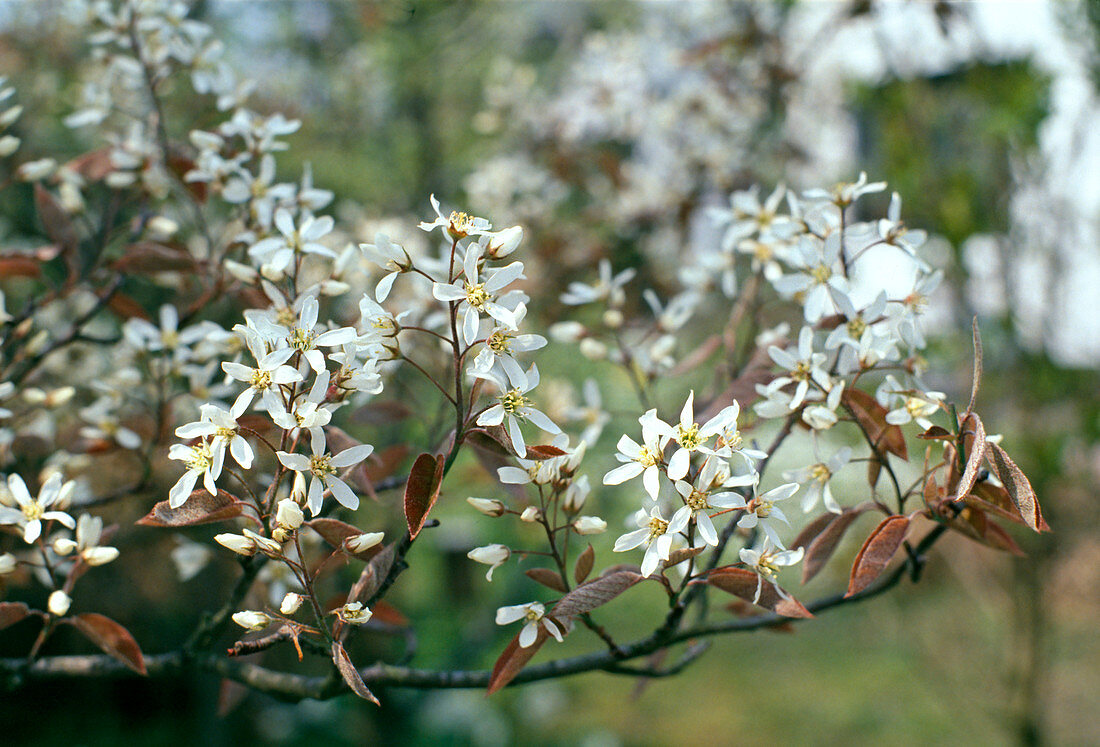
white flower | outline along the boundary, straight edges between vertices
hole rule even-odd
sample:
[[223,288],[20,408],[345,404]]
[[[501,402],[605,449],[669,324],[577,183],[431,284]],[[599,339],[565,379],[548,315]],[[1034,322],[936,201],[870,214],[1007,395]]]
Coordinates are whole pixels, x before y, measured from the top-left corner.
[[261,611],[245,610],[233,614],[232,619],[235,623],[249,631],[260,631],[267,627],[272,621],[269,615]]
[[655,421],[663,436],[673,439],[679,448],[675,450],[668,463],[667,472],[670,479],[679,481],[686,475],[690,466],[691,454],[698,451],[708,454],[716,453],[705,444],[712,437],[721,434],[728,434],[732,426],[733,435],[727,435],[731,440],[735,438],[739,446],[740,439],[736,430],[736,422],[739,412],[739,405],[735,403],[725,408],[702,425],[694,422],[694,412],[693,403],[694,393],[692,389],[682,409],[678,424],[674,427],[660,420]]
[[502,323],[510,330],[516,330],[518,325],[515,312],[498,303],[497,295],[500,291],[523,275],[523,263],[518,261],[486,273],[484,280],[479,277],[478,263],[480,258],[476,246],[467,247],[462,276],[449,284],[437,282],[433,284],[432,295],[441,302],[458,302],[458,310],[461,315],[461,327],[463,339],[467,345],[471,345],[477,340],[481,313],[485,313]]
[[282,407],[282,402],[278,394],[278,386],[303,380],[302,374],[290,366],[285,365],[295,352],[294,348],[287,347],[266,352],[263,341],[255,331],[241,324],[234,328],[242,334],[257,363],[255,368],[235,362],[222,362],[222,368],[229,377],[250,385],[238,397],[231,408],[232,412],[243,413],[258,394],[261,398],[261,403],[264,409],[270,412]]
[[844,446],[827,460],[803,468],[785,471],[783,475],[783,479],[802,484],[808,484],[807,490],[804,492],[801,505],[803,512],[810,512],[820,499],[828,511],[839,514],[842,510],[832,495],[829,483],[833,476],[851,460],[852,449]]
[[642,446],[624,434],[617,444],[618,452],[615,457],[623,464],[604,475],[603,485],[617,485],[639,475],[643,475],[643,485],[652,499],[656,501],[659,491],[660,465],[662,461],[662,452],[670,436],[663,434],[661,426],[665,424],[657,418],[656,409],[650,409],[638,419],[642,427]]
[[824,391],[829,391],[832,386],[829,376],[823,367],[827,358],[825,353],[814,352],[813,329],[805,325],[800,332],[797,350],[797,356],[774,345],[769,347],[768,352],[774,362],[788,371],[787,375],[774,379],[768,387],[777,389],[789,383],[797,383],[794,395],[787,407],[791,410],[797,409],[806,398],[811,382],[816,384]]
[[169,504],[171,508],[177,508],[183,504],[191,494],[200,474],[203,479],[203,486],[212,495],[217,495],[217,490],[215,482],[220,475],[220,463],[215,470],[214,456],[210,444],[204,439],[193,445],[174,444],[170,447],[168,455],[170,459],[185,461],[187,470],[169,491]]
[[786,186],[780,183],[762,204],[759,198],[759,185],[754,185],[748,190],[735,192],[730,196],[730,209],[713,208],[708,211],[711,217],[720,223],[728,223],[721,244],[723,251],[729,252],[743,239],[758,233],[765,240],[777,237],[784,238],[790,235],[794,227],[789,217],[777,215],[777,210],[786,192]]
[[340,608],[335,611],[339,619],[346,623],[356,625],[361,625],[367,623],[371,618],[373,613],[360,602],[351,602],[345,604]]
[[467,553],[468,558],[477,562],[489,565],[490,567],[486,575],[487,580],[491,581],[492,575],[495,569],[507,561],[511,555],[511,551],[507,546],[500,544],[491,544],[486,546],[475,548]]
[[70,529],[75,528],[76,522],[69,514],[59,510],[47,510],[53,504],[64,505],[65,499],[75,487],[75,483],[70,482],[63,485],[60,473],[55,472],[42,485],[37,498],[32,497],[23,479],[17,473],[9,475],[7,481],[8,488],[18,507],[0,506],[0,524],[16,525],[22,529],[24,541],[29,544],[34,543],[41,534],[44,522],[57,521]]
[[439,202],[432,193],[430,197],[430,202],[437,217],[433,222],[421,222],[418,227],[422,230],[430,232],[437,227],[442,227],[447,234],[454,240],[462,239],[468,236],[484,234],[491,229],[491,224],[483,218],[473,217],[463,212],[451,212],[447,218],[442,215]]
[[160,328],[145,320],[136,317],[128,320],[123,327],[123,334],[126,340],[137,349],[153,352],[162,352],[171,353],[174,361],[178,363],[183,362],[190,357],[189,347],[207,336],[215,325],[208,322],[202,322],[190,326],[183,330],[178,330],[179,318],[176,308],[170,304],[163,304],[159,312]]
[[527,506],[520,515],[520,520],[526,523],[534,523],[540,521],[543,515],[540,509],[534,506]]
[[210,446],[213,463],[212,472],[216,475],[220,475],[227,447],[236,462],[244,469],[250,469],[254,456],[252,448],[240,434],[237,419],[243,413],[247,403],[238,399],[233,410],[227,411],[216,405],[207,403],[200,407],[200,420],[180,426],[175,431],[176,436],[187,439],[200,438],[211,438]]
[[350,553],[360,553],[377,545],[384,539],[384,532],[369,532],[351,536],[344,540],[344,546]]
[[569,305],[579,305],[593,302],[598,300],[607,299],[612,306],[621,305],[625,300],[625,294],[622,289],[636,274],[635,268],[629,268],[613,275],[610,261],[602,258],[599,263],[599,279],[597,283],[591,286],[578,282],[571,282],[561,297],[562,303]]
[[325,357],[317,348],[343,345],[352,342],[358,335],[352,327],[345,327],[327,330],[319,333],[316,331],[319,309],[317,298],[307,295],[302,302],[296,325],[285,329],[287,342],[291,348],[300,353],[306,359],[313,370],[319,374],[325,371]]
[[903,425],[913,421],[926,430],[932,427],[932,423],[928,418],[937,413],[943,405],[945,394],[941,392],[931,391],[926,392],[904,388],[891,376],[887,376],[883,390],[891,399],[900,400],[900,404],[885,416],[886,422],[893,425]]
[[[525,379],[525,374],[515,358],[516,353],[533,351],[544,347],[547,343],[546,338],[536,334],[516,334],[513,327],[496,325],[485,338],[485,345],[474,360],[472,372],[486,373],[499,363],[512,386],[523,386]],[[523,321],[527,311],[525,304],[519,303],[514,313],[514,320],[517,326]]]
[[640,512],[637,518],[640,529],[624,534],[617,539],[613,549],[617,552],[629,551],[644,544],[647,548],[641,566],[642,576],[650,576],[656,571],[661,561],[669,559],[674,533],[670,531],[670,523],[662,517],[659,507],[653,506],[648,516]]
[[373,451],[373,445],[363,444],[351,447],[335,455],[327,454],[325,436],[322,429],[316,428],[310,431],[312,456],[308,457],[301,454],[278,451],[277,455],[281,463],[286,467],[297,472],[308,473],[312,476],[308,494],[308,505],[312,514],[317,515],[321,509],[324,490],[329,489],[340,504],[352,510],[357,509],[359,502],[358,496],[336,475],[338,470],[357,464],[367,458]]
[[467,502],[481,513],[487,516],[496,518],[502,516],[505,511],[505,506],[500,500],[492,499],[487,499],[472,497],[467,497]]
[[839,271],[841,247],[840,231],[835,230],[822,241],[811,235],[802,236],[790,261],[795,271],[774,280],[773,285],[778,292],[786,296],[803,294],[802,300],[806,322],[815,323],[828,313],[836,293],[848,293],[848,283]]
[[280,272],[286,269],[296,256],[304,253],[315,254],[335,259],[336,255],[334,251],[317,241],[332,231],[334,220],[328,216],[318,218],[308,215],[302,218],[297,227],[290,212],[284,208],[279,208],[274,215],[274,224],[282,235],[263,239],[250,247],[248,251],[249,255],[260,260],[273,271]]
[[89,406],[82,408],[79,412],[80,418],[90,425],[81,428],[80,433],[84,438],[93,439],[107,439],[114,440],[121,447],[132,450],[140,448],[142,443],[140,436],[132,430],[121,425],[120,418],[115,410],[116,404],[111,398],[102,397]]
[[737,523],[738,528],[753,529],[759,525],[771,543],[780,548],[784,546],[772,524],[775,519],[781,521],[789,526],[790,523],[783,512],[775,504],[794,495],[800,487],[798,483],[786,483],[759,495],[754,484],[754,497],[747,504],[742,496],[735,493],[728,503],[729,507],[744,509],[744,514]]
[[[706,544],[714,546],[718,544],[718,535],[708,510],[732,508],[744,503],[743,497],[736,493],[725,491],[709,494],[682,480],[676,480],[675,487],[685,504],[673,514],[669,524],[669,532],[673,533],[686,532],[690,523],[695,523],[699,531],[699,536]],[[748,475],[748,479],[755,480],[755,475]]]
[[48,596],[47,607],[49,613],[57,617],[62,617],[67,614],[70,608],[72,600],[69,595],[62,590],[55,590]]
[[855,183],[838,183],[830,190],[817,188],[808,190],[803,193],[804,198],[811,200],[828,200],[841,207],[847,206],[864,194],[879,192],[885,190],[886,182],[867,183],[867,173],[861,171]]
[[742,548],[739,552],[740,560],[749,566],[759,575],[756,593],[753,600],[754,604],[759,602],[763,582],[766,578],[773,585],[780,596],[786,599],[791,598],[778,585],[775,580],[779,567],[794,565],[801,561],[804,553],[804,548],[800,547],[795,550],[776,551],[769,537],[765,537],[763,542],[758,549]]
[[106,546],[99,546],[103,523],[101,518],[84,514],[80,516],[76,529],[76,545],[75,549],[86,564],[90,566],[98,566],[111,562],[119,556],[119,552],[117,548]]
[[525,375],[525,383],[519,386],[510,386],[508,381],[494,370],[486,372],[474,372],[475,376],[494,382],[499,390],[498,402],[485,410],[477,419],[477,425],[488,426],[507,424],[507,430],[514,449],[521,458],[527,455],[526,445],[520,427],[521,421],[529,421],[545,432],[553,434],[561,433],[561,429],[545,414],[533,406],[532,401],[525,395],[538,385],[540,378],[537,367],[533,364]]
[[0,555],[0,576],[7,575],[13,573],[17,566],[17,559],[12,553],[4,553]]
[[540,623],[559,643],[563,640],[561,632],[557,624],[545,616],[545,608],[541,603],[533,602],[525,604],[498,608],[496,615],[496,624],[505,625],[524,620],[525,624],[520,633],[518,641],[521,648],[526,648],[530,646],[536,641]]
[[303,596],[294,592],[288,592],[284,597],[279,608],[280,613],[287,616],[295,614],[302,604],[304,600]]
[[408,252],[398,244],[391,242],[388,236],[382,232],[378,232],[375,237],[375,244],[369,244],[361,243],[357,246],[366,258],[382,267],[387,272],[378,283],[375,290],[375,297],[379,303],[384,302],[388,296],[397,275],[409,271],[413,264]]

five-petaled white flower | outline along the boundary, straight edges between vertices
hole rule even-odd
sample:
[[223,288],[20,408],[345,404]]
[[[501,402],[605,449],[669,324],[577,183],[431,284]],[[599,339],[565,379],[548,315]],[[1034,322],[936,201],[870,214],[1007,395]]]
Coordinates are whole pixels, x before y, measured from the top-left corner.
[[641,474],[646,491],[653,500],[657,499],[659,492],[660,465],[662,461],[662,452],[669,438],[661,427],[664,423],[657,418],[656,409],[651,409],[638,418],[642,428],[642,444],[640,445],[624,434],[617,443],[618,452],[615,456],[622,464],[604,475],[603,485],[618,485]]
[[563,641],[562,633],[557,623],[545,615],[545,608],[541,603],[533,602],[525,604],[502,607],[497,610],[495,622],[499,625],[505,625],[524,620],[525,624],[520,633],[518,641],[522,649],[530,646],[536,641],[540,624],[559,642]]
[[776,378],[769,386],[777,389],[790,383],[797,383],[794,395],[788,406],[790,410],[795,410],[804,402],[811,383],[815,383],[825,392],[833,388],[829,376],[823,367],[827,357],[824,353],[814,352],[814,336],[812,327],[804,326],[800,332],[796,355],[773,345],[767,351],[774,362],[788,371],[787,375]]
[[250,247],[248,251],[249,255],[260,260],[273,271],[280,272],[286,269],[294,259],[295,255],[304,253],[315,254],[335,259],[337,255],[332,250],[317,241],[332,231],[334,222],[330,215],[317,218],[311,215],[305,215],[296,226],[290,211],[280,207],[274,214],[274,222],[281,235],[265,238]]
[[492,426],[507,423],[507,430],[514,449],[521,458],[526,457],[526,445],[520,427],[520,422],[525,420],[529,421],[542,430],[551,434],[561,433],[560,428],[546,415],[534,407],[532,401],[525,395],[538,385],[540,379],[537,367],[533,364],[525,376],[525,382],[519,386],[511,386],[508,380],[494,369],[487,372],[473,372],[475,376],[494,382],[501,392],[498,396],[498,402],[484,411],[476,420],[478,426]]
[[471,345],[477,340],[481,313],[485,313],[502,323],[510,330],[516,330],[518,326],[515,312],[498,303],[497,296],[500,291],[517,279],[523,276],[523,263],[518,261],[487,272],[484,278],[480,278],[478,265],[480,257],[477,246],[469,246],[464,257],[462,275],[450,284],[435,282],[432,291],[434,298],[446,302],[457,302],[461,320],[462,337],[467,345]]
[[675,532],[671,530],[670,523],[662,517],[659,507],[654,506],[647,517],[642,511],[635,516],[641,528],[621,536],[616,540],[613,550],[619,552],[631,550],[645,544],[646,550],[641,566],[642,576],[649,576],[655,572],[662,561],[669,558]]
[[832,477],[850,461],[852,454],[851,447],[843,447],[826,460],[803,468],[785,471],[782,475],[784,479],[803,484],[809,484],[803,496],[801,505],[803,512],[810,512],[820,499],[828,511],[839,514],[842,510],[832,494],[829,484]]
[[743,496],[735,493],[728,503],[730,507],[744,509],[744,514],[737,523],[738,528],[753,529],[759,525],[771,543],[780,548],[784,546],[772,524],[776,518],[789,526],[789,521],[783,512],[775,504],[794,495],[800,487],[798,483],[787,483],[772,489],[762,494],[758,494],[754,485],[754,497],[746,503]]
[[75,484],[71,482],[63,484],[60,473],[54,472],[42,485],[37,498],[32,497],[23,479],[17,473],[9,475],[7,481],[8,489],[19,508],[0,505],[0,524],[16,525],[22,529],[24,541],[29,544],[34,543],[41,534],[44,522],[55,520],[72,530],[77,522],[67,513],[60,510],[48,510],[53,504],[64,503],[64,496],[71,491]]
[[[676,480],[675,487],[685,504],[673,514],[667,530],[672,533],[686,532],[691,523],[695,523],[699,531],[699,536],[707,545],[718,545],[718,535],[708,510],[732,508],[744,503],[743,497],[733,491],[724,491],[710,494],[683,480]],[[742,477],[743,485],[753,484],[756,478],[753,473]]]
[[174,431],[178,437],[187,439],[200,438],[210,438],[213,463],[212,472],[220,475],[226,450],[230,452],[236,462],[244,469],[250,469],[254,456],[252,448],[240,434],[237,420],[247,406],[247,401],[242,408],[240,399],[229,412],[216,405],[207,403],[200,407],[200,420],[180,426]]
[[386,300],[397,276],[410,270],[413,264],[408,252],[401,246],[391,241],[385,233],[378,232],[375,237],[375,244],[362,243],[358,245],[361,252],[367,259],[382,267],[387,272],[376,285],[375,296],[380,303]]
[[231,378],[249,385],[237,398],[232,407],[232,411],[244,413],[257,395],[260,395],[262,408],[270,412],[282,407],[282,402],[278,394],[278,386],[302,381],[302,374],[290,366],[285,365],[295,352],[294,348],[286,347],[267,352],[260,336],[254,330],[238,324],[235,330],[241,333],[257,364],[255,368],[236,362],[222,362],[222,369]]
[[786,550],[778,551],[769,538],[765,537],[758,549],[742,548],[739,553],[741,561],[750,566],[758,575],[758,582],[753,604],[759,602],[763,583],[765,579],[772,584],[779,595],[786,599],[791,598],[778,585],[775,580],[779,567],[794,565],[801,561],[804,553],[804,548],[800,547],[795,550]]
[[204,439],[190,446],[183,444],[174,444],[170,447],[168,455],[170,459],[184,461],[188,468],[169,491],[169,504],[171,508],[177,508],[183,504],[191,494],[199,476],[203,476],[203,486],[212,495],[217,495],[216,481],[221,473],[221,463],[215,465],[213,452],[210,443]]
[[433,222],[421,222],[418,227],[422,230],[430,232],[437,227],[442,227],[447,234],[455,241],[473,235],[481,235],[489,231],[492,226],[486,219],[471,216],[464,212],[453,211],[446,218],[442,215],[439,202],[432,193],[430,197],[430,202],[437,217]]
[[324,490],[329,489],[340,504],[352,510],[358,508],[359,498],[337,475],[337,470],[357,464],[367,458],[373,451],[373,445],[362,444],[348,448],[336,455],[326,453],[326,442],[323,429],[315,428],[310,430],[312,455],[308,457],[301,454],[278,451],[277,455],[280,461],[286,468],[312,476],[308,492],[308,505],[312,514],[317,515],[321,509]]
[[667,472],[670,479],[679,480],[686,476],[690,466],[691,454],[698,451],[708,454],[716,453],[705,443],[712,437],[729,431],[731,425],[735,426],[740,407],[735,404],[725,408],[702,425],[694,422],[693,389],[689,395],[681,411],[679,422],[675,427],[657,419],[657,426],[663,436],[674,440],[678,447],[674,452],[668,463]]

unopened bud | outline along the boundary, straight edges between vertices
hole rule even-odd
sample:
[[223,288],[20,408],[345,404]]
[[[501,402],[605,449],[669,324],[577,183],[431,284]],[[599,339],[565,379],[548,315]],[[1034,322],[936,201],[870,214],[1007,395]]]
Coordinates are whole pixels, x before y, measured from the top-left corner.
[[617,329],[621,327],[624,321],[623,313],[617,309],[608,309],[603,315],[603,323],[608,327],[612,329]]
[[258,631],[263,629],[268,626],[271,622],[270,616],[261,611],[244,610],[233,614],[232,619],[235,623],[244,628],[251,631]]
[[348,538],[344,541],[344,545],[347,550],[352,553],[361,553],[379,544],[384,537],[384,533],[380,532],[371,532],[357,535]]
[[12,155],[19,147],[22,141],[18,137],[11,135],[6,135],[0,138],[0,157],[6,157]]
[[493,259],[500,259],[509,255],[518,247],[523,235],[523,229],[519,226],[514,226],[489,235],[490,236],[486,251],[486,257]]
[[469,504],[484,515],[492,517],[499,517],[503,515],[505,511],[505,506],[500,500],[469,497],[466,499]]
[[579,516],[572,524],[575,531],[581,535],[586,535],[599,534],[605,532],[607,528],[607,523],[599,517],[593,516]]
[[601,360],[607,357],[607,345],[592,338],[586,338],[580,341],[579,350],[582,355],[590,360]]
[[587,330],[582,323],[574,321],[563,321],[552,324],[549,328],[549,336],[556,341],[566,343],[574,343],[578,341],[587,334]]
[[53,615],[59,617],[66,615],[69,610],[72,601],[68,594],[61,590],[56,590],[50,594],[47,605],[48,611]]
[[537,507],[529,506],[521,513],[520,520],[525,522],[532,523],[539,521],[542,517],[542,513]]
[[225,533],[214,536],[216,542],[236,553],[245,556],[251,556],[255,554],[256,550],[256,546],[254,542],[247,537],[229,533]]
[[0,556],[0,576],[11,574],[15,570],[17,563],[15,556],[10,553],[5,553]]
[[293,615],[302,605],[304,598],[302,595],[293,592],[289,592],[284,597],[280,606],[280,613],[284,615]]
[[50,158],[45,158],[24,163],[16,171],[16,176],[19,180],[26,181],[36,181],[47,178],[55,171],[57,166],[56,161]]
[[77,543],[71,539],[65,538],[60,538],[55,540],[52,544],[53,549],[55,553],[61,556],[66,556],[75,551],[77,547]]
[[288,530],[294,530],[301,526],[304,520],[304,515],[300,506],[293,500],[288,498],[279,501],[276,514],[276,523],[281,527]]

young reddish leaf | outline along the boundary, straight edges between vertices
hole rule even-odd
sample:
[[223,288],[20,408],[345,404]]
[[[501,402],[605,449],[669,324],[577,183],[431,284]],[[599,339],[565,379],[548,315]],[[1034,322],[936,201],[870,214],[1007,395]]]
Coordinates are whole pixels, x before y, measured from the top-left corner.
[[873,396],[861,390],[850,388],[844,391],[843,400],[859,424],[866,432],[875,447],[894,454],[904,460],[908,460],[907,444],[900,426],[888,424],[885,419],[887,410],[875,400]]
[[183,245],[174,246],[151,241],[141,241],[129,246],[121,257],[112,263],[112,268],[122,273],[151,274],[169,271],[194,271],[198,262]]
[[538,460],[543,460],[565,455],[567,452],[557,447],[550,445],[533,445],[527,447],[527,458]]
[[118,623],[105,616],[95,613],[85,613],[64,620],[79,630],[102,650],[134,671],[143,676],[147,674],[141,650],[129,631]]
[[948,526],[966,537],[989,547],[1022,557],[1026,555],[1015,541],[997,524],[989,519],[983,511],[965,507],[959,514],[948,521]]
[[592,569],[594,564],[594,550],[590,543],[583,552],[578,557],[574,569],[574,580],[576,584],[581,584],[586,580]]
[[438,497],[441,486],[444,456],[422,453],[415,461],[411,469],[404,496],[404,509],[410,537],[414,539],[422,528],[427,516]]
[[396,608],[384,600],[378,600],[371,609],[372,615],[371,620],[383,623],[397,627],[406,627],[410,624],[408,618]]
[[37,210],[45,232],[49,239],[60,247],[67,263],[71,268],[79,245],[79,238],[72,220],[50,192],[36,182],[34,186],[34,196]]
[[540,584],[560,593],[566,593],[568,589],[558,573],[547,568],[538,567],[525,570],[525,575]]
[[572,590],[555,605],[551,612],[552,617],[564,619],[588,612],[610,601],[644,578],[641,574],[630,570],[622,570],[605,574]]
[[802,604],[792,597],[781,595],[776,586],[753,571],[747,569],[732,567],[714,569],[707,577],[708,584],[750,603],[756,598],[758,587],[760,592],[756,605],[786,617],[797,618],[809,618],[814,616]]
[[148,514],[137,521],[137,525],[168,527],[190,526],[224,521],[241,515],[244,506],[237,497],[219,488],[217,495],[210,495],[204,488],[192,492],[183,504],[177,508],[170,508],[167,500],[158,502]]
[[966,411],[969,415],[973,411],[983,372],[983,350],[978,323],[977,315],[972,319],[972,328],[974,355],[972,381],[972,389],[969,403]]
[[669,558],[664,561],[662,565],[663,569],[668,569],[702,553],[708,548],[705,545],[700,547],[690,548],[691,547],[677,549],[671,552]]
[[976,413],[971,412],[961,423],[960,432],[962,436],[962,444],[966,458],[965,468],[956,490],[956,496],[960,498],[968,495],[976,480],[981,466],[986,449],[986,433],[980,418]]
[[30,615],[30,611],[27,605],[21,602],[0,602],[0,630],[19,622]]
[[838,515],[831,512],[825,512],[812,521],[803,528],[792,542],[790,546],[791,549],[797,549],[800,547],[808,547],[813,541]]
[[1050,529],[1043,518],[1040,506],[1035,493],[1024,473],[999,445],[990,443],[985,451],[986,457],[1028,527],[1038,532]]
[[[332,518],[322,517],[310,520],[306,524],[325,540],[333,548],[347,552],[344,546],[344,541],[349,538],[357,536],[365,532],[354,526]],[[361,552],[348,554],[360,560],[368,561],[382,551],[382,545],[379,543]]]
[[844,597],[849,597],[866,589],[880,574],[895,554],[903,541],[910,522],[907,516],[895,515],[886,518],[876,527],[860,549],[853,564],[848,589]]
[[940,440],[955,441],[955,435],[941,426],[933,425],[931,428],[917,435],[917,438],[928,440]]
[[333,643],[332,650],[333,661],[345,682],[356,695],[379,706],[380,702],[367,687],[341,643],[337,641]]
[[377,591],[388,574],[393,564],[396,555],[397,543],[391,542],[375,555],[366,565],[347,596],[347,602],[364,601],[369,600]]
[[857,507],[845,509],[841,514],[830,514],[834,518],[806,547],[803,563],[802,584],[806,583],[818,574],[835,551],[847,529],[859,516],[870,508],[870,504],[863,504]]
[[31,256],[19,254],[0,255],[0,278],[17,277],[23,277],[36,278],[40,276],[40,262]]
[[491,695],[510,683],[523,668],[535,655],[550,636],[544,626],[539,625],[536,639],[530,646],[524,647],[519,646],[519,633],[514,636],[495,663],[491,673],[487,689],[487,695]]
[[465,440],[479,449],[500,457],[517,456],[505,429],[501,426],[484,426],[468,430],[466,435]]
[[66,168],[80,174],[87,180],[93,182],[100,181],[115,170],[111,157],[112,148],[107,147],[92,151],[75,158],[66,163]]
[[1006,519],[1025,526],[1026,522],[1020,514],[1005,488],[984,480],[976,484],[965,500],[966,504],[971,507]]
[[376,426],[393,424],[412,416],[412,411],[405,403],[394,401],[386,401],[382,402],[373,402],[362,407],[351,414],[350,421],[355,424]]
[[395,444],[373,453],[364,464],[363,472],[369,483],[376,483],[392,475],[408,455],[410,448],[405,444]]
[[110,298],[107,305],[113,311],[120,317],[125,320],[133,318],[140,318],[148,321],[150,317],[143,307],[132,298],[124,293],[116,292]]

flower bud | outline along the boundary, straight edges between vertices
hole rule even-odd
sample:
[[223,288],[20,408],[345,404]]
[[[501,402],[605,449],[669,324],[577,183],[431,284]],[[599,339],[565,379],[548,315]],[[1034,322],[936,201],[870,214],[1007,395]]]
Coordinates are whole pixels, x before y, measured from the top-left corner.
[[85,563],[90,566],[100,566],[111,562],[119,556],[119,550],[114,547],[93,547],[85,550],[80,554]]
[[67,556],[77,549],[77,543],[71,539],[67,538],[59,538],[53,541],[52,546],[55,553],[61,556]]
[[164,216],[154,216],[146,224],[149,231],[159,237],[164,238],[169,238],[175,234],[179,229],[178,223]]
[[288,498],[279,501],[276,513],[276,522],[279,526],[289,530],[294,530],[301,526],[304,520],[304,515],[300,506],[293,500]]
[[271,622],[270,616],[263,612],[259,611],[245,610],[233,614],[232,619],[235,623],[244,628],[251,631],[258,631],[263,629],[268,626]]
[[580,510],[583,506],[590,492],[590,486],[587,474],[571,482],[562,495],[562,507],[568,512],[572,513]]
[[478,511],[487,516],[494,517],[499,517],[503,515],[505,511],[505,506],[500,500],[468,497],[467,502]]
[[49,177],[56,169],[57,165],[55,160],[50,158],[44,158],[39,160],[23,163],[16,171],[16,178],[23,181],[37,181]]
[[229,533],[218,534],[214,537],[215,541],[234,552],[246,556],[251,556],[255,554],[256,550],[256,546],[254,542],[247,537]]
[[370,532],[353,536],[345,539],[344,545],[347,550],[352,553],[361,553],[379,544],[382,540],[384,536],[384,532]]
[[607,523],[599,517],[593,516],[579,516],[572,524],[575,531],[581,535],[586,535],[599,534],[605,532],[607,528]]
[[529,523],[533,523],[538,521],[542,518],[542,513],[537,507],[529,506],[522,513],[519,520]]
[[252,540],[258,550],[269,556],[281,556],[282,552],[282,548],[281,543],[272,538],[268,538],[246,529],[242,529],[242,534],[246,537]]
[[66,615],[69,610],[72,601],[68,594],[61,590],[56,590],[50,594],[47,605],[48,611],[53,615],[59,617]]
[[509,559],[511,552],[507,546],[500,544],[492,544],[486,546],[475,548],[467,553],[468,558],[477,562],[489,565],[491,566],[486,575],[487,580],[491,581],[493,571]]
[[586,338],[580,341],[579,350],[582,355],[590,360],[601,360],[607,357],[607,345],[592,338]]
[[231,276],[240,281],[247,284],[254,284],[258,282],[259,276],[258,272],[250,266],[228,259],[223,262],[223,267]]
[[15,152],[19,147],[21,143],[20,138],[10,135],[6,135],[0,138],[0,158],[9,156]]
[[7,575],[15,571],[17,563],[15,556],[10,553],[5,553],[0,556],[0,576]]
[[360,625],[369,621],[372,616],[372,611],[368,608],[364,607],[361,602],[352,602],[344,605],[335,612],[341,620],[349,624]]
[[293,592],[288,592],[284,597],[279,608],[282,615],[293,615],[301,606],[304,600],[303,596]]
[[518,247],[523,235],[523,229],[519,226],[515,226],[490,234],[485,256],[490,259],[501,259],[511,254]]
[[574,343],[578,341],[587,334],[587,330],[582,323],[574,321],[563,321],[552,324],[549,328],[549,334],[551,338],[558,342],[569,343]]
[[608,327],[612,329],[617,329],[621,327],[624,321],[624,315],[619,309],[608,309],[603,315],[603,323]]

